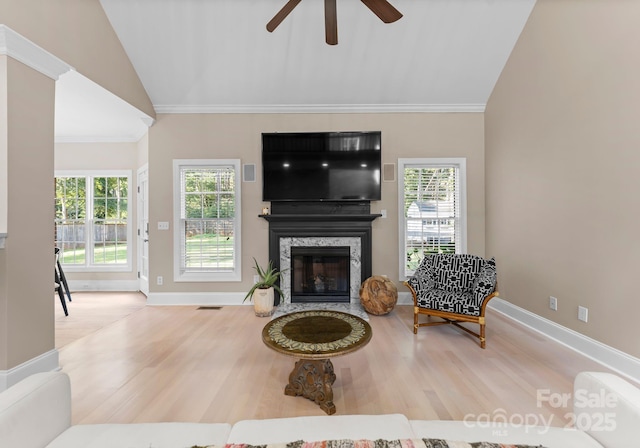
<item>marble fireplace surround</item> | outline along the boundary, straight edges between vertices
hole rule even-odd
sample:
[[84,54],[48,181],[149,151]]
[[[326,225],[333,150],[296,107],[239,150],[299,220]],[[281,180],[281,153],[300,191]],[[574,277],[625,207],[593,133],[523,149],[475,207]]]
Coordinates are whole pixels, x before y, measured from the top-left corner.
[[287,304],[291,303],[291,270],[286,268],[291,266],[291,248],[296,247],[349,247],[350,257],[350,303],[359,303],[359,290],[361,282],[361,268],[362,270],[361,255],[362,250],[360,238],[352,237],[320,237],[281,237],[279,240],[280,265],[281,269],[285,269],[282,274],[280,283],[280,287],[284,294],[284,298],[282,298],[280,303]]

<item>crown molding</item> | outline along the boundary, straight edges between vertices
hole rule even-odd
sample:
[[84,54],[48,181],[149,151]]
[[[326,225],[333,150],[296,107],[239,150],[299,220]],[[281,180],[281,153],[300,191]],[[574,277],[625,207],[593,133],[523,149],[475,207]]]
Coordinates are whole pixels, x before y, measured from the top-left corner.
[[105,136],[101,135],[89,135],[85,136],[79,135],[56,135],[54,139],[54,143],[136,143],[145,135],[144,134],[118,135],[113,136],[109,135]]
[[154,105],[155,113],[194,114],[266,114],[289,113],[484,113],[486,104],[354,104],[344,105],[336,104],[280,105],[276,104],[272,105],[256,104],[254,105]]
[[139,127],[135,132],[127,133],[122,132],[114,133],[86,135],[80,135],[72,134],[68,135],[62,134],[56,134],[54,141],[57,143],[124,143],[139,142],[142,137],[147,133],[149,128],[155,123],[154,119],[144,114],[140,119],[142,124]]
[[66,63],[29,40],[5,25],[0,24],[0,55],[6,55],[17,60],[54,80],[56,80],[64,73],[72,69],[72,67]]
[[147,128],[152,127],[155,123],[155,119],[145,114],[144,116],[140,117],[140,118],[143,123]]
[[148,127],[143,127],[136,132],[127,134],[123,133],[102,135],[97,134],[93,135],[63,135],[65,134],[55,135],[54,139],[55,143],[126,143],[137,142],[148,132]]

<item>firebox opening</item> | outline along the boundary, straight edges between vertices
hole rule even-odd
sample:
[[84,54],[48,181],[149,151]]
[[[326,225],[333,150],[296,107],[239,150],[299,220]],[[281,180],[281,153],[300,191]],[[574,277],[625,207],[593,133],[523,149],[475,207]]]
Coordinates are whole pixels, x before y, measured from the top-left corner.
[[346,246],[333,246],[329,247],[291,247],[291,303],[331,302],[350,303],[350,248]]

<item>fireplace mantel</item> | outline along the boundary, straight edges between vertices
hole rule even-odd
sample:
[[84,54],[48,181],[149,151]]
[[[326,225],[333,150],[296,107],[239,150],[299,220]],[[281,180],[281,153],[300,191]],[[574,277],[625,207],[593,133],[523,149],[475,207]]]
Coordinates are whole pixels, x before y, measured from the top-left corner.
[[382,216],[381,214],[270,214],[264,215],[262,214],[258,216],[270,222],[295,222],[312,221],[317,222],[354,221],[370,222]]

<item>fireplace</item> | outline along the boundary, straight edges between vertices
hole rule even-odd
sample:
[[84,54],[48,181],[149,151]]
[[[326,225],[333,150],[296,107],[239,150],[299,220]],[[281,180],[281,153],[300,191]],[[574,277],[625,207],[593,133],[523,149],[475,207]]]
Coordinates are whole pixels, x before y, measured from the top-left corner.
[[320,247],[311,247],[297,246],[291,248],[291,303],[328,302],[350,302],[350,248],[346,246]]
[[[310,249],[330,252],[334,247],[348,250],[349,287],[344,302],[351,302],[359,301],[359,288],[362,281],[361,245],[361,239],[356,237],[326,236],[330,231],[324,230],[325,235],[299,237],[281,236],[278,240],[278,250],[274,252],[272,260],[276,260],[283,272],[281,278],[280,287],[284,294],[284,304],[301,300],[293,299],[292,282],[293,275],[292,266],[293,255],[301,249],[304,251]],[[316,296],[314,302],[328,302],[329,297]]]
[[[372,222],[380,214],[371,214],[369,202],[346,202],[271,202],[272,214],[260,216],[269,222],[269,257],[275,267],[282,271],[280,286],[284,297],[277,296],[276,303],[317,303],[322,302],[337,303],[359,303],[359,290],[361,283],[371,275],[371,244]],[[328,262],[324,272],[325,280],[320,277],[317,288],[312,288],[308,274],[314,272],[312,268],[299,268],[297,263],[303,263],[305,255],[312,264],[314,259]],[[339,278],[326,278],[333,277],[336,270],[341,271]],[[324,287],[324,292],[319,291]]]

